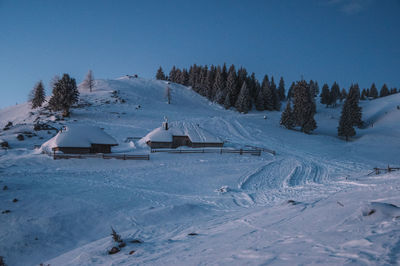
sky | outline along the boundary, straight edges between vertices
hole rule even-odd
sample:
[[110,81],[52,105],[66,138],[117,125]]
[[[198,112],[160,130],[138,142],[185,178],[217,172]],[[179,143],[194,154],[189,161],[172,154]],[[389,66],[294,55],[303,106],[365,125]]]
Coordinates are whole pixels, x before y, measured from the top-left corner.
[[183,68],[195,63],[200,65],[223,64],[241,66],[252,72],[261,80],[265,73],[276,78],[283,76],[287,85],[301,78],[317,80],[320,84],[338,82],[341,87],[348,88],[351,83],[358,82],[361,88],[368,87],[375,81],[379,89],[385,82],[390,87],[400,88],[400,0],[242,0],[204,0],[200,1],[184,0],[139,0],[133,1],[79,0],[0,0],[0,108],[24,102],[37,81],[43,80],[48,94],[52,93],[48,83],[56,75],[67,73],[81,82],[90,68],[96,78],[116,78],[126,74],[135,74],[147,78],[154,78],[157,68],[161,65],[167,74],[173,65]]

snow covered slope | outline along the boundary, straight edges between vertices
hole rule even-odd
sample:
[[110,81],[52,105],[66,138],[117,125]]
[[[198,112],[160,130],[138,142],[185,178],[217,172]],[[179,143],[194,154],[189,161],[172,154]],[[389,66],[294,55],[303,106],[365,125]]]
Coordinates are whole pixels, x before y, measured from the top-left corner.
[[[168,106],[165,97],[166,82],[142,79],[121,78],[113,80],[97,80],[93,93],[82,92],[78,108],[74,108],[70,118],[64,120],[44,109],[31,111],[28,104],[19,105],[0,110],[0,129],[10,121],[14,126],[0,133],[0,138],[9,142],[11,150],[0,150],[0,188],[7,186],[7,190],[0,190],[0,211],[11,210],[0,215],[0,254],[9,265],[35,265],[44,262],[54,265],[184,265],[215,264],[224,265],[263,264],[390,264],[399,263],[399,237],[400,175],[397,171],[386,175],[368,176],[373,167],[400,166],[399,151],[400,110],[396,108],[400,101],[400,94],[362,103],[367,128],[357,131],[357,138],[347,143],[335,136],[341,105],[334,109],[318,105],[317,123],[319,127],[311,136],[279,127],[280,112],[251,112],[245,115],[216,106],[183,85],[171,84],[173,102]],[[57,128],[67,125],[92,125],[100,127],[116,139],[119,145],[116,151],[138,154],[149,153],[149,148],[137,145],[137,140],[162,124],[165,115],[169,120],[197,124],[224,141],[228,147],[244,148],[250,146],[277,150],[276,157],[264,152],[259,156],[228,154],[176,154],[154,153],[149,161],[133,161],[90,159],[53,160],[33,149],[56,134],[55,130],[33,131],[33,124],[38,121]],[[112,225],[128,244],[116,255],[107,255],[113,245],[110,235]],[[22,142],[16,139],[18,133],[26,137]],[[130,243],[138,238],[144,243]]]

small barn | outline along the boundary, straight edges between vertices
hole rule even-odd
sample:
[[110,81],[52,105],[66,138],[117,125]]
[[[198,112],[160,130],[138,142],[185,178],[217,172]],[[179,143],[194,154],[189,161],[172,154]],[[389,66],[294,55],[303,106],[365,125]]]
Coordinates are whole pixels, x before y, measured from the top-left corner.
[[43,144],[41,147],[42,150],[48,152],[61,152],[69,154],[76,154],[99,153],[111,153],[111,147],[118,145],[117,141],[103,130],[100,128],[94,126],[80,125],[70,125],[59,131],[56,136],[55,136]]
[[168,122],[164,122],[162,126],[153,130],[149,133],[143,138],[141,140],[142,143],[145,143],[152,148],[176,148],[182,146],[197,148],[208,147],[223,147],[223,141],[198,125],[190,122],[177,122],[169,124]]

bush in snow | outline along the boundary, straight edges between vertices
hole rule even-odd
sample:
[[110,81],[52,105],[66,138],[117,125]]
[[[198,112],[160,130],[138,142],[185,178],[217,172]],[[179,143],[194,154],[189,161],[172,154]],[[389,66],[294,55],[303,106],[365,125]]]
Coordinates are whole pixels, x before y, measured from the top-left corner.
[[22,134],[18,134],[16,138],[20,141],[23,141],[24,140],[24,136]]
[[122,240],[120,235],[112,228],[114,227],[111,227],[112,231],[111,235],[114,241],[114,242],[121,243],[124,241]]
[[69,116],[69,111],[72,105],[78,101],[79,93],[77,89],[76,83],[75,79],[70,77],[68,74],[64,74],[62,78],[54,84],[53,90],[53,94],[49,102],[49,107],[54,111],[63,111],[63,116],[65,117]]
[[0,147],[6,149],[10,148],[9,147],[9,145],[7,141],[0,140]]
[[9,130],[13,125],[13,124],[10,120],[3,129],[5,132],[5,130]]

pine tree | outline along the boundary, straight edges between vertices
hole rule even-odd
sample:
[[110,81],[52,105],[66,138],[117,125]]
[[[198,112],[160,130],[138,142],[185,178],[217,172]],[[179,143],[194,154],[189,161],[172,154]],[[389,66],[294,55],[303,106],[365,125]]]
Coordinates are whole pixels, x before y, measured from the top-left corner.
[[[237,80],[236,76],[235,67],[232,65],[229,70],[228,72],[228,76],[226,84],[226,90],[230,97],[229,101],[231,104],[235,102],[235,100],[237,97]],[[230,107],[233,105],[229,106]]]
[[157,69],[156,78],[158,80],[166,80],[166,77],[161,66],[160,66],[158,70]]
[[308,83],[303,80],[296,83],[294,90],[294,103],[293,112],[295,120],[295,125],[301,127],[301,131],[308,134],[312,131],[318,127],[314,119],[315,111],[315,105],[312,100]]
[[225,100],[225,97],[226,93],[224,89],[221,89],[217,91],[215,98],[215,102],[217,102],[219,104],[223,104]]
[[262,90],[259,90],[259,92],[256,98],[255,105],[256,110],[261,111],[265,110],[264,109],[264,98]]
[[280,80],[278,88],[279,101],[284,101],[286,99],[285,90],[285,85],[283,77],[281,77]]
[[228,92],[226,96],[223,104],[225,109],[229,109],[232,105],[230,100],[231,98],[230,92]]
[[39,81],[32,90],[31,93],[30,100],[31,104],[31,108],[34,109],[42,106],[42,105],[45,100],[45,93],[44,86],[42,82],[43,81]]
[[353,84],[355,85],[351,85],[347,98],[349,101],[350,114],[352,121],[352,125],[355,126],[360,127],[363,125],[362,116],[362,108],[358,106],[360,97],[359,87],[358,84]]
[[79,92],[77,88],[75,79],[70,77],[68,74],[64,74],[62,78],[54,85],[53,90],[53,95],[49,101],[49,105],[50,109],[54,111],[58,111],[62,110],[65,117],[69,116],[70,112],[69,111],[72,105],[78,101],[79,96]]
[[176,68],[177,67],[173,66],[169,74],[169,81],[174,82],[176,82]]
[[389,95],[390,93],[388,88],[386,84],[384,84],[381,89],[380,93],[380,97],[384,97]]
[[94,85],[94,79],[93,75],[92,70],[89,70],[84,80],[81,85],[82,88],[90,91],[91,92],[92,92]]
[[273,110],[275,110],[279,111],[281,106],[279,99],[279,93],[276,87],[276,85],[274,81],[274,77],[272,75],[270,85],[270,89],[272,93],[273,106]]
[[246,82],[243,82],[242,88],[241,89],[237,100],[235,104],[235,107],[239,112],[246,113],[249,111],[249,107],[250,97]]
[[372,97],[374,99],[378,98],[379,94],[378,96],[378,91],[376,87],[375,83],[372,83],[370,90],[369,97]]
[[288,101],[285,109],[282,113],[281,117],[280,124],[281,125],[285,126],[287,129],[291,129],[294,127],[295,123],[290,101]]
[[322,88],[322,91],[320,97],[320,103],[322,104],[326,104],[326,107],[328,107],[331,102],[331,98],[330,100],[331,95],[330,93],[329,86],[325,83]]
[[212,88],[212,96],[211,100],[215,100],[216,96],[218,92],[218,91],[222,91],[224,88],[225,87],[223,83],[223,79],[221,69],[220,67],[217,67],[217,69],[214,82]]
[[330,95],[330,104],[334,106],[335,108],[337,100],[340,98],[340,89],[339,85],[335,81],[331,88]]
[[347,93],[345,89],[343,88],[341,92],[340,99],[341,103],[345,98],[346,100],[347,94]]
[[295,82],[292,82],[292,83],[288,91],[287,99],[292,99],[294,96],[294,92]]
[[348,141],[349,137],[355,136],[356,133],[354,128],[353,125],[351,114],[351,102],[350,104],[351,98],[350,100],[348,96],[346,99],[342,109],[341,115],[338,128],[338,136],[343,136],[347,139],[345,140]]
[[275,106],[275,96],[272,90],[271,89],[269,80],[268,75],[265,75],[262,84],[262,88],[261,88],[264,100],[264,109],[267,110],[271,111],[274,110]]
[[367,92],[365,88],[363,88],[361,94],[360,100],[366,100],[367,94]]

